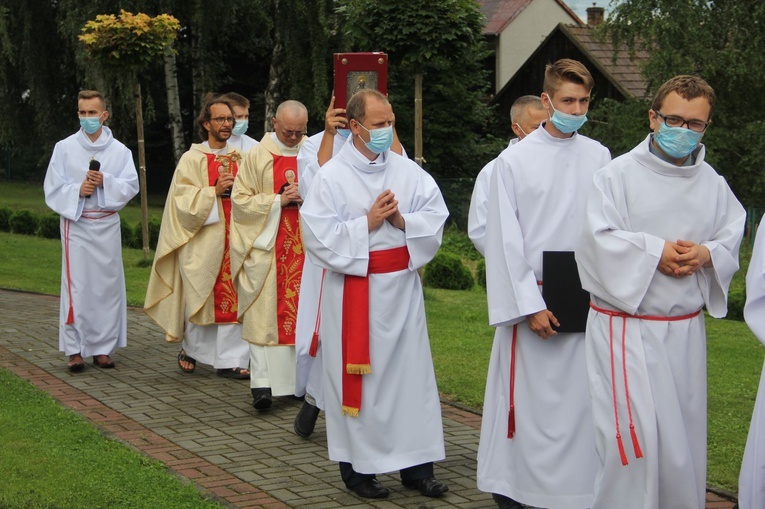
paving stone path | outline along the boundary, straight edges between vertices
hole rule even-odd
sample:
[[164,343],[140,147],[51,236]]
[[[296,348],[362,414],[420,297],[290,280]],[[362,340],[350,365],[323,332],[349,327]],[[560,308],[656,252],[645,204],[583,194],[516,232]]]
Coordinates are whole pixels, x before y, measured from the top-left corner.
[[[175,361],[180,345],[165,343],[159,328],[139,309],[128,309],[128,347],[114,353],[115,369],[101,370],[88,363],[83,373],[68,373],[65,356],[58,351],[58,297],[0,290],[0,366],[31,382],[67,407],[77,411],[107,434],[160,461],[230,507],[279,509],[298,508],[326,509],[335,508],[426,509],[435,508],[495,508],[490,496],[475,489],[475,476],[480,416],[444,403],[442,407],[447,459],[436,464],[436,476],[450,485],[450,492],[441,499],[430,499],[401,486],[397,475],[379,475],[380,481],[392,490],[389,499],[368,501],[348,492],[340,479],[338,466],[327,459],[323,414],[311,439],[302,439],[292,432],[293,421],[301,402],[293,398],[276,398],[272,408],[262,413],[252,408],[248,381],[223,380],[209,367],[198,365],[193,375],[180,372]],[[732,501],[708,491],[706,509],[731,509]]]

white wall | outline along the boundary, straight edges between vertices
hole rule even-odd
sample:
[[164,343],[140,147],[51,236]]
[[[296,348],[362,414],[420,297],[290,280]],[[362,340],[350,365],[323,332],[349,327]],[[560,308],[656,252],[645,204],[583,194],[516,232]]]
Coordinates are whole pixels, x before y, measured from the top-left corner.
[[495,91],[499,91],[508,82],[559,23],[573,24],[575,20],[554,0],[533,0],[504,30],[499,37],[496,58],[497,79]]

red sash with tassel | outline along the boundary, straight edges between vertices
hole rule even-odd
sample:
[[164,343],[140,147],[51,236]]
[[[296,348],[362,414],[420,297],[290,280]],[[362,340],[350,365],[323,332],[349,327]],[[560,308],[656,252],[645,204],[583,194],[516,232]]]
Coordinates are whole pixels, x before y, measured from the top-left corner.
[[[215,322],[220,324],[237,323],[238,299],[234,286],[231,271],[230,248],[229,244],[231,211],[232,206],[230,197],[221,197],[222,207],[224,215],[225,227],[224,250],[221,266],[213,289]],[[240,155],[235,152],[227,155],[206,154],[208,165],[208,181],[210,186],[214,186],[221,174],[230,173],[235,176],[239,170],[236,162]]]
[[[276,276],[277,327],[280,345],[295,345],[295,331],[300,285],[305,254],[303,249],[299,218],[299,212],[297,204],[292,203],[286,206],[282,207],[278,231],[274,248],[275,252]],[[274,193],[281,194],[286,186],[297,181],[297,157],[272,154],[274,159],[273,172]]]
[[346,275],[344,279],[342,329],[342,360],[344,369],[342,375],[342,414],[357,417],[361,408],[362,388],[362,375],[371,373],[371,367],[369,337],[369,274],[377,274],[401,271],[408,268],[410,258],[406,245],[398,248],[369,252],[368,276],[364,277]]

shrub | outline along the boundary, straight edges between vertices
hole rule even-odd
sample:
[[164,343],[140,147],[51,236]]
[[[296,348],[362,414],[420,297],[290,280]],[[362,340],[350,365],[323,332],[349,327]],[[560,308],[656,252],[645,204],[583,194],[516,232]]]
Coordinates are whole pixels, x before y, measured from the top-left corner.
[[[157,245],[161,223],[160,219],[155,217],[151,217],[148,219],[149,241],[149,245],[150,249],[155,250]],[[135,248],[139,249],[143,249],[142,230],[142,224],[138,222],[134,231]]]
[[486,280],[486,268],[485,261],[486,260],[482,259],[478,261],[476,269],[476,275],[477,283],[486,290],[487,285]]
[[123,248],[132,248],[136,246],[134,246],[135,238],[134,229],[130,225],[124,218],[120,218],[121,244]]
[[444,229],[441,250],[452,253],[469,260],[477,260],[481,259],[481,255],[475,248],[472,242],[466,232],[462,231],[453,223]]
[[21,210],[12,214],[10,218],[10,228],[13,233],[29,235],[34,235],[37,230],[38,224],[38,218],[31,210]]
[[451,253],[443,252],[439,252],[430,263],[426,266],[424,280],[424,285],[428,287],[457,290],[466,290],[474,287],[474,280],[469,270],[463,263],[459,256]]
[[12,214],[12,210],[8,207],[0,207],[0,231],[4,231],[9,232],[10,230],[10,219]]
[[37,231],[37,235],[44,238],[55,239],[60,239],[60,216],[55,213],[47,213],[39,217],[39,223]]
[[744,307],[746,300],[746,293],[745,288],[732,288],[729,293],[728,300],[728,312],[726,316],[727,319],[743,321],[744,319]]

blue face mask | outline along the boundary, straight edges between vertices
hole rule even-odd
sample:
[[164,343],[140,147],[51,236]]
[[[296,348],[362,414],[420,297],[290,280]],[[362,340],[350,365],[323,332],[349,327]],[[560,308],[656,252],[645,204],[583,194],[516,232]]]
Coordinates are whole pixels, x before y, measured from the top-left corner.
[[568,114],[555,109],[551,98],[548,93],[548,98],[552,107],[554,112],[550,119],[553,125],[560,131],[565,134],[572,133],[581,128],[588,119],[586,115],[578,115]]
[[232,134],[238,136],[245,134],[248,128],[248,120],[246,119],[244,120],[236,120],[234,126],[232,130]]
[[387,150],[391,147],[393,140],[393,125],[387,127],[369,130],[360,123],[358,124],[370,133],[370,141],[365,143],[368,149],[375,153],[379,154]]
[[350,136],[351,130],[346,128],[339,128],[336,130],[339,135],[344,138],[348,138]]
[[101,127],[100,116],[96,117],[80,117],[79,120],[82,129],[88,134],[95,134]]
[[697,132],[681,127],[669,127],[662,121],[658,131],[653,137],[660,149],[668,156],[674,159],[686,158],[698,145],[704,133],[702,132]]

